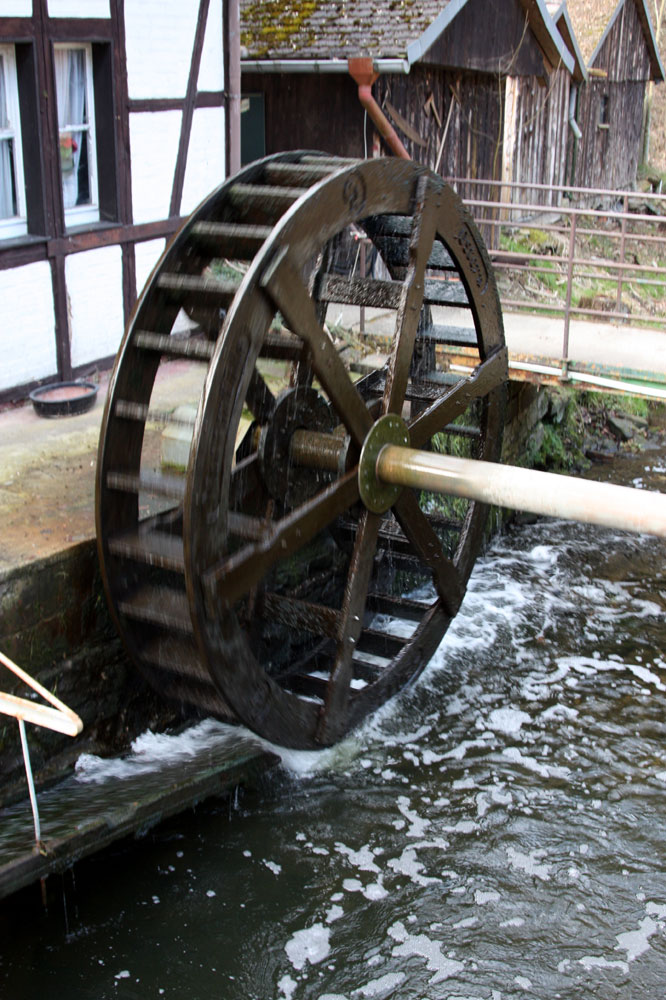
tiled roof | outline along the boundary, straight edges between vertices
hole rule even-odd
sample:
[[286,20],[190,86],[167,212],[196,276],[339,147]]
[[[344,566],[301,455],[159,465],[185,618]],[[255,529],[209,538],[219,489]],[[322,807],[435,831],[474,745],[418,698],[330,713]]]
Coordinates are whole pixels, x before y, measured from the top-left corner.
[[302,59],[344,59],[358,55],[371,55],[377,58],[404,58],[409,44],[418,39],[435,19],[449,4],[450,0],[241,0],[241,41],[243,58]]

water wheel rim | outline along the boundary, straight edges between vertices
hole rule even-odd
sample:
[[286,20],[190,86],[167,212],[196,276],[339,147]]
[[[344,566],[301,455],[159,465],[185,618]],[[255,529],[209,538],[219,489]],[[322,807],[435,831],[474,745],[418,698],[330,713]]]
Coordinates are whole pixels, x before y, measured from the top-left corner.
[[[427,178],[427,186],[443,204],[438,211],[437,233],[453,257],[471,302],[482,363],[503,348],[501,315],[490,266],[477,230],[453,193],[425,170],[414,165],[385,161],[352,166],[322,181],[287,212],[256,257],[231,308],[212,363],[198,425],[199,438],[188,480],[184,522],[188,595],[202,651],[225,698],[245,723],[275,742],[311,747],[334,741],[419,672],[428,661],[454,615],[438,602],[426,611],[412,641],[377,681],[351,696],[328,731],[321,726],[326,707],[294,694],[268,675],[247,648],[247,635],[230,609],[220,609],[202,583],[211,572],[210,542],[199,530],[205,516],[218,520],[223,516],[233,462],[233,429],[266,331],[279,300],[266,305],[266,292],[276,295],[269,287],[286,245],[292,276],[308,256],[345,226],[388,211],[410,215],[419,178]],[[468,513],[458,560],[459,575],[463,590],[475,558],[485,513],[479,504],[472,504]],[[484,457],[497,458],[502,423],[501,378],[484,397],[486,432]],[[246,382],[229,385],[227,375],[241,365]],[[211,469],[208,455],[222,456]],[[387,204],[387,185],[393,197]],[[327,215],[322,206],[332,206]],[[217,484],[218,494],[210,499]]]

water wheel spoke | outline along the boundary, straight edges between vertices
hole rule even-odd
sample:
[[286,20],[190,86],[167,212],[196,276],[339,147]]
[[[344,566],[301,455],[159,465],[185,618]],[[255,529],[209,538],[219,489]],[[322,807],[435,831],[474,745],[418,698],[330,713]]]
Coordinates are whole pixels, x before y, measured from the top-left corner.
[[345,723],[351,682],[354,676],[352,657],[362,630],[365,605],[373,569],[374,559],[381,519],[380,515],[364,510],[360,520],[348,572],[335,660],[327,690],[324,709],[319,727],[318,738],[324,743],[336,739]]
[[462,379],[447,392],[419,414],[409,427],[411,446],[415,448],[423,448],[433,435],[443,430],[466,410],[473,401],[485,397],[506,380],[508,359],[506,348],[501,347],[489,355],[487,359],[479,365],[469,378]]
[[246,403],[258,423],[267,423],[271,418],[275,408],[275,398],[262,375],[255,366],[252,372],[246,396]]
[[213,615],[220,609],[229,609],[262,580],[278,560],[289,557],[300,549],[358,500],[357,476],[355,469],[334,483],[275,524],[258,543],[245,546],[202,574],[210,611]]
[[355,443],[360,447],[372,423],[372,419],[363,401],[351,381],[348,373],[329,335],[322,328],[317,318],[315,306],[296,268],[289,259],[288,248],[283,248],[262,279],[262,283],[292,330],[307,343],[311,354],[312,367],[332,403]]
[[403,285],[396,320],[396,331],[392,352],[389,361],[382,407],[383,412],[401,413],[410,370],[410,366],[424,295],[425,273],[435,238],[436,210],[439,194],[434,191],[427,176],[423,175],[416,182],[416,203],[409,245],[409,264]]
[[403,531],[423,562],[431,569],[436,590],[448,615],[452,617],[456,614],[464,595],[464,585],[458,570],[452,561],[446,557],[442,549],[441,541],[431,525],[428,518],[419,506],[416,496],[411,490],[404,490],[393,507],[393,511]]

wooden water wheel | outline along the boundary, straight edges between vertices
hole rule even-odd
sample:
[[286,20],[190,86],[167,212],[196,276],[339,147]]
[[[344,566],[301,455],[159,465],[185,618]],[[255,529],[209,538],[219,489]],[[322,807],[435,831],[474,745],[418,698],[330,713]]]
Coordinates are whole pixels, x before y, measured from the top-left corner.
[[[427,169],[400,159],[353,161],[302,152],[277,155],[250,166],[221,186],[198,208],[166,250],[146,285],[125,335],[113,375],[102,426],[97,487],[97,531],[104,582],[114,617],[133,660],[156,689],[207,714],[241,722],[272,742],[301,749],[330,745],[418,674],[425,667],[458,609],[483,537],[487,510],[479,503],[404,488],[366,495],[358,473],[360,451],[408,433],[412,446],[496,461],[499,457],[507,367],[500,307],[488,256],[472,220],[453,191]],[[186,472],[166,471],[156,454],[155,437],[186,419],[179,409],[162,412],[158,387],[177,359],[202,367]],[[393,317],[393,335],[370,344],[387,359],[363,358],[365,340],[336,337],[336,319],[343,305],[377,307]],[[479,362],[471,376],[448,371],[440,347],[443,343],[476,347]],[[359,235],[375,250],[375,277],[359,273],[357,253]],[[192,320],[181,333],[184,313]]]

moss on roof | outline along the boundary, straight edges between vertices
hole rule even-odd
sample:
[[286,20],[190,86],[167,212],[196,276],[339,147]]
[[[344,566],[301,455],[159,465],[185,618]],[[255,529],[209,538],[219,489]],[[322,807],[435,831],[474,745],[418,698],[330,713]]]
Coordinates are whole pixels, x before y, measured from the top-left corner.
[[371,54],[377,57],[404,57],[409,44],[417,39],[447,6],[450,0],[241,0],[241,43],[250,58],[347,58],[354,55]]

